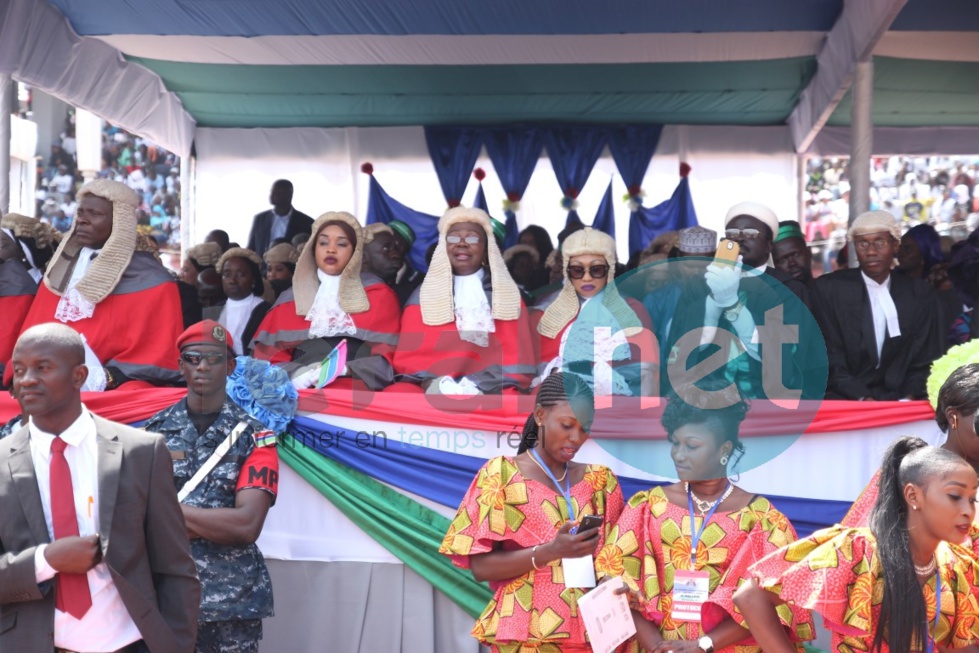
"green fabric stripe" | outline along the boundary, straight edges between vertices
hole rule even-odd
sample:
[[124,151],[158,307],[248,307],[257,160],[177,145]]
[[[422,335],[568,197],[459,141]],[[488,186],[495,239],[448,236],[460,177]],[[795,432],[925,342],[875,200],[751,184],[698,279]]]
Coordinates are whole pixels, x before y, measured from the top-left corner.
[[[873,125],[878,126],[912,127],[917,126],[979,126],[979,83],[979,63],[916,60],[885,57],[874,57],[874,72]],[[828,121],[831,126],[846,126],[851,124],[852,93],[848,92]]]
[[256,66],[182,63],[136,58],[130,59],[158,73],[169,90],[176,92],[201,127],[257,127],[444,124],[454,122],[493,123],[558,120],[607,123],[620,121],[695,124],[783,124],[815,69],[814,57],[744,62],[495,66]]
[[476,619],[493,597],[487,585],[475,582],[469,571],[456,568],[448,558],[438,553],[438,549],[450,524],[450,520],[366,475],[356,471],[320,454],[287,435],[279,440],[278,450],[280,458],[327,498],[335,506],[369,535]]

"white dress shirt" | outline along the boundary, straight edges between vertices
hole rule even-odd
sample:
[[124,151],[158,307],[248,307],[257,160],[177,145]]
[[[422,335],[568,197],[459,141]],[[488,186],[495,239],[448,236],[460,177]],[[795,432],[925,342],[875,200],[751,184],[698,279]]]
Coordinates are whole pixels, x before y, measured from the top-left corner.
[[74,288],[81,280],[84,276],[93,260],[93,256],[98,254],[102,250],[98,250],[86,247],[82,247],[79,252],[78,257],[67,286],[66,290]]
[[291,209],[286,215],[278,215],[273,208],[272,211],[272,223],[270,229],[270,238],[269,243],[278,238],[285,238],[288,228],[289,221],[292,214]]
[[883,344],[886,337],[899,337],[901,333],[896,306],[890,294],[891,274],[881,285],[862,272],[861,272],[869,296],[872,313],[878,361],[877,368],[879,368]]
[[[112,581],[110,572],[105,562],[101,562],[87,573],[92,602],[90,610],[79,620],[67,613],[56,609],[54,620],[54,647],[78,651],[108,652],[115,651],[141,639],[141,635]],[[83,407],[81,415],[60,436],[67,444],[65,456],[71,471],[73,493],[80,537],[99,533],[98,456],[96,426],[89,412]],[[54,541],[54,534],[51,509],[50,478],[51,444],[55,435],[40,430],[32,419],[28,422],[32,458],[49,538]],[[53,578],[58,573],[47,561],[44,554],[48,544],[37,547],[35,554],[35,571],[38,584]]]

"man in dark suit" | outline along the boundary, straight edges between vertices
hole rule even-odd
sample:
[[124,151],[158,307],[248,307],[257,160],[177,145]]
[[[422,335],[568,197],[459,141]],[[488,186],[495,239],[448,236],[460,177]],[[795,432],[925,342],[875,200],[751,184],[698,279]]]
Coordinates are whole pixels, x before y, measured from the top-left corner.
[[194,650],[201,591],[174,487],[171,459],[162,438],[93,416],[81,403],[80,390],[88,374],[81,338],[68,326],[50,323],[33,327],[20,336],[13,353],[14,390],[25,413],[31,414],[29,423],[4,440],[0,449],[0,604],[0,653],[53,651],[189,653]]
[[293,184],[287,180],[281,179],[274,182],[271,189],[269,200],[273,208],[258,214],[254,217],[247,248],[253,251],[260,257],[264,256],[265,251],[270,248],[272,241],[281,238],[287,242],[292,240],[294,236],[301,233],[310,234],[313,221],[311,217],[297,210],[292,206],[293,192]]
[[816,279],[813,291],[813,312],[825,339],[830,368],[826,398],[833,399],[876,400],[922,399],[927,397],[926,382],[931,363],[942,354],[942,335],[939,331],[939,307],[937,298],[931,286],[892,269],[900,242],[900,230],[892,215],[884,211],[871,211],[858,216],[849,231],[850,246],[855,248],[860,269],[843,269]]

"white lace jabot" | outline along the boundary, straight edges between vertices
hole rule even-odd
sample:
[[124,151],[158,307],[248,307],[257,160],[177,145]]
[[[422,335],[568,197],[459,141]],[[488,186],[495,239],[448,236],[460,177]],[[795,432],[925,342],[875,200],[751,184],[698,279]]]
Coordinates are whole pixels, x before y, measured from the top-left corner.
[[353,318],[341,308],[339,301],[340,276],[329,275],[318,269],[317,274],[320,284],[309,311],[305,319],[310,322],[309,333],[310,337],[323,337],[341,335],[355,335],[357,331]]
[[482,268],[470,275],[453,275],[453,297],[456,328],[459,332],[461,339],[481,347],[487,347],[489,343],[488,334],[495,331],[495,324],[492,313],[483,285],[485,272]]
[[86,247],[82,247],[79,253],[67,286],[56,307],[55,318],[63,323],[72,322],[93,317],[95,304],[80,293],[75,287],[82,279],[95,256],[101,251]]

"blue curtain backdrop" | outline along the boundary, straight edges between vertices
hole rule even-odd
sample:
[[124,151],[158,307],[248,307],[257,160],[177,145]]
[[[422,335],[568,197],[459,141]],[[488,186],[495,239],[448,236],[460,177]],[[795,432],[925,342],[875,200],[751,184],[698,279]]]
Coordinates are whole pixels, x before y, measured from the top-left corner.
[[[509,201],[519,201],[525,191],[543,149],[543,140],[540,128],[527,126],[487,127],[483,131],[483,141],[494,168]],[[505,209],[506,237],[503,245],[508,248],[516,243],[519,234],[514,210]]]
[[630,195],[637,195],[651,160],[655,153],[662,130],[662,125],[654,125],[620,125],[609,127],[607,133],[609,149]]
[[481,209],[488,214],[490,214],[486,200],[483,187],[481,181],[478,186],[477,192],[474,200],[473,207]]
[[459,205],[483,143],[483,136],[479,128],[460,126],[425,126],[426,143],[445,198],[450,207]]
[[592,228],[602,231],[615,239],[615,222],[612,181],[611,180],[600,204],[594,220],[592,224]]
[[366,225],[378,222],[387,224],[396,219],[404,222],[410,226],[415,233],[416,239],[408,255],[412,268],[422,272],[427,272],[427,264],[425,258],[425,253],[430,246],[437,241],[438,235],[437,228],[439,217],[419,212],[404,205],[390,197],[383,189],[371,173]]
[[[566,201],[575,199],[590,175],[607,141],[606,129],[601,126],[578,126],[571,125],[550,127],[543,131],[544,144]],[[566,225],[580,219],[575,210],[569,210]]]
[[648,208],[640,206],[638,211],[632,213],[630,220],[629,237],[629,250],[630,256],[642,251],[653,239],[662,233],[698,225],[696,215],[689,189],[688,177],[683,176],[670,199],[656,206]]

